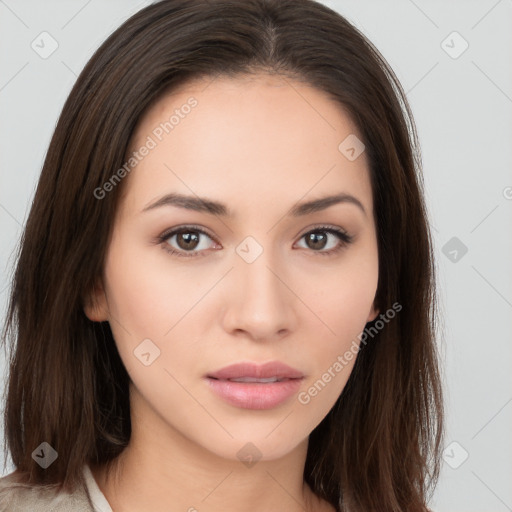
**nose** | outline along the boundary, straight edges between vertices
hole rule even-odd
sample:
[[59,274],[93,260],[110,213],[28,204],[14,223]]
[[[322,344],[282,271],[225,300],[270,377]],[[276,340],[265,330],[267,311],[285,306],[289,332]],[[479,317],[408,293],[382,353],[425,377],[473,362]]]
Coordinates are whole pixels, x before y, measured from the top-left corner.
[[238,261],[230,276],[230,288],[226,299],[223,320],[223,326],[226,332],[239,336],[243,334],[251,339],[259,341],[276,341],[296,329],[297,317],[296,309],[298,300],[287,281],[286,273],[276,266],[275,260],[271,261],[270,256],[265,250],[254,262],[248,263],[242,259]]

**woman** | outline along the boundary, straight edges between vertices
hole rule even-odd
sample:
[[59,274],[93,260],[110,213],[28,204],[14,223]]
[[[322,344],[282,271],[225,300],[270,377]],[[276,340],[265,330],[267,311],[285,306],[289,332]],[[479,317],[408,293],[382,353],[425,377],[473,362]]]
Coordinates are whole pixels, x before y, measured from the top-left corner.
[[339,14],[312,0],[185,1],[162,0],[138,12],[111,35],[89,61],[67,99],[51,142],[21,244],[4,337],[13,340],[5,413],[6,440],[16,471],[0,480],[0,510],[70,510],[127,512],[145,510],[425,511],[438,475],[443,433],[443,405],[435,340],[436,312],[434,263],[414,123],[401,85],[377,50]]

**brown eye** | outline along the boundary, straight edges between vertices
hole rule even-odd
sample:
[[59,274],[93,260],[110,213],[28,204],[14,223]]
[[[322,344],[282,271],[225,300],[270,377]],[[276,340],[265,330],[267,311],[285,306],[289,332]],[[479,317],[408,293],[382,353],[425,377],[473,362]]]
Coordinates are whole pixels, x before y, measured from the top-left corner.
[[188,250],[192,250],[196,248],[199,242],[200,235],[198,236],[197,232],[185,231],[187,232],[181,232],[176,234],[176,241],[178,245],[181,249]]
[[164,232],[158,239],[159,242],[166,251],[177,256],[192,257],[203,255],[209,247],[207,240],[213,240],[210,235],[203,230],[192,226],[187,226]]
[[328,239],[327,233],[323,232],[320,234],[316,233],[310,233],[306,235],[305,234],[306,238],[308,247],[312,249],[319,250],[324,249]]
[[[303,235],[306,244],[306,248],[323,255],[330,255],[337,252],[352,243],[354,237],[343,231],[330,227],[319,227]],[[329,234],[338,239],[338,244],[326,250],[325,249],[329,242]]]

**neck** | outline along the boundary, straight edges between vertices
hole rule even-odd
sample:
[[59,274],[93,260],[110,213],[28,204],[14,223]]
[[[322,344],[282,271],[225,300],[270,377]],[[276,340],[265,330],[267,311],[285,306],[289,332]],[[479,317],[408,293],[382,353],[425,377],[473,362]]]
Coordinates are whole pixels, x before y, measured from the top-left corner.
[[318,499],[303,480],[303,474],[307,450],[307,439],[281,458],[273,460],[259,460],[252,464],[220,457],[194,442],[163,421],[155,421],[155,414],[142,400],[132,411],[132,415],[136,412],[136,418],[132,418],[132,431],[129,444],[115,461],[108,475],[104,466],[90,466],[94,477],[114,512],[133,512],[143,510],[155,512],[168,512],[172,503],[172,510],[199,512],[203,510],[210,512],[254,512],[264,510],[268,512],[306,512],[332,509]]

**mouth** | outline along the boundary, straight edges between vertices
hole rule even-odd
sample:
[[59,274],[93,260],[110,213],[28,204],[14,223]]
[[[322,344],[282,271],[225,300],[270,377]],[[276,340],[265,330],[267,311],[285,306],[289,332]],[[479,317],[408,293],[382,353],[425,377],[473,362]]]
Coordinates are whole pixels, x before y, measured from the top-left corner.
[[245,383],[269,383],[282,382],[292,380],[297,380],[293,378],[289,378],[283,377],[285,378],[271,377],[267,378],[247,377],[243,377],[224,379],[220,379],[213,377],[208,377],[215,380]]
[[238,408],[258,410],[272,409],[288,401],[299,389],[304,378],[302,372],[280,362],[273,362],[263,365],[258,365],[254,363],[240,363],[226,367],[218,371],[204,376],[211,391],[225,402]]
[[236,363],[223,368],[215,372],[208,374],[207,377],[222,380],[229,380],[234,381],[238,379],[246,379],[242,382],[272,382],[276,380],[303,378],[304,376],[302,372],[279,361],[273,361],[263,364],[259,364],[251,362],[246,362]]

